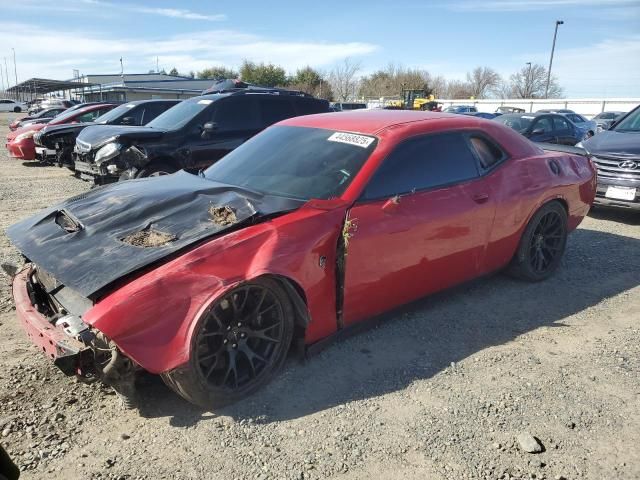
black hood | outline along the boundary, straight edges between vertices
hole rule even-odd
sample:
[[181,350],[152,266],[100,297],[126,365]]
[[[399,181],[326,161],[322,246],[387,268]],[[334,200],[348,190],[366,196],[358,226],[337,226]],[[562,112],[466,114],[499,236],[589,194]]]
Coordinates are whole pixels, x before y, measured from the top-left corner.
[[89,146],[93,149],[102,145],[113,139],[130,143],[134,141],[161,137],[166,131],[143,126],[100,125],[94,125],[84,129],[77,138],[78,143]]
[[[293,210],[301,206],[303,201],[263,195],[212,181],[181,171],[172,175],[121,182],[92,190],[41,212],[8,228],[7,235],[24,256],[52,275],[61,283],[88,297],[95,297],[108,285],[125,276],[203,239],[248,225],[266,216]],[[159,246],[135,246],[144,232],[158,235],[167,242]],[[230,207],[233,218],[228,222],[212,220],[213,207]]]
[[64,124],[48,125],[40,131],[43,138],[57,136],[55,135],[66,134],[74,132],[76,133],[91,125],[96,125],[92,122],[87,122],[83,123],[74,123]]
[[640,156],[640,133],[634,133],[618,132],[614,130],[606,130],[582,142],[584,149],[589,153],[593,155],[631,156],[633,157]]

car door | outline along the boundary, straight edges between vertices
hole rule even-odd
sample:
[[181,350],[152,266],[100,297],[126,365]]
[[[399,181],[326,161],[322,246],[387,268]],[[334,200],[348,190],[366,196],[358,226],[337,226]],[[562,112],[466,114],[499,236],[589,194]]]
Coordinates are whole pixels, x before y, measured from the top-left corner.
[[579,140],[576,136],[577,127],[570,122],[567,118],[558,115],[553,117],[554,131],[557,138],[557,143],[564,145],[575,145]]
[[557,138],[554,131],[553,122],[551,116],[547,115],[545,115],[534,118],[526,136],[531,140],[536,142],[557,143]]
[[495,211],[490,182],[479,176],[478,163],[467,134],[455,132],[414,137],[401,143],[387,157],[369,182],[361,197],[349,211],[345,230],[347,237],[345,264],[343,322],[346,326],[436,291],[474,277],[484,271],[483,260]]
[[257,133],[260,129],[258,105],[256,99],[251,96],[230,96],[215,102],[206,110],[202,114],[198,121],[201,126],[209,122],[215,124],[215,130],[210,134],[200,131],[192,135],[188,142],[188,147],[191,152],[192,168],[206,168],[225,155],[236,148],[249,138]]
[[5,99],[6,100],[0,100],[0,111],[6,112],[9,111],[13,111],[13,102]]

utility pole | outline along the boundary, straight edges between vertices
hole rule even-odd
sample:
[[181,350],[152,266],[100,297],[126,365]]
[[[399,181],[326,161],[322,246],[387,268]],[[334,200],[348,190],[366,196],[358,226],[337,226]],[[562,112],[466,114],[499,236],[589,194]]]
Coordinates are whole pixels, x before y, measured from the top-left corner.
[[551,53],[547,79],[545,93],[545,98],[548,98],[548,92],[550,83],[551,71],[554,53],[558,28],[558,26],[564,24],[564,20],[556,20],[553,40]]
[[7,89],[8,90],[10,86],[8,72],[7,62],[6,57],[4,57],[5,73]]
[[532,82],[531,77],[531,73],[532,63],[530,62],[526,62],[527,67],[528,66],[526,82],[525,84],[526,90],[526,95],[531,98],[531,84]]
[[[16,49],[12,48],[13,54],[14,67],[15,79],[16,88],[17,88],[18,82],[17,70],[16,65],[16,57],[15,50]],[[18,91],[16,91],[16,99],[20,99],[18,97]]]

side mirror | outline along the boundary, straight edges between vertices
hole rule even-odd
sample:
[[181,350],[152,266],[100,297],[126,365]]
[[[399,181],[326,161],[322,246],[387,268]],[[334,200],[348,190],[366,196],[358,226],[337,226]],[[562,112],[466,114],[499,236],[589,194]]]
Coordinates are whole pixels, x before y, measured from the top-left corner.
[[539,128],[537,129],[536,129],[531,132],[533,136],[534,135],[540,135],[545,133],[544,130],[545,129]]
[[122,125],[134,125],[136,124],[135,119],[134,117],[124,117],[122,120]]
[[218,124],[215,122],[208,122],[203,125],[202,130],[202,135],[201,133],[202,138],[207,138],[215,132],[218,128]]

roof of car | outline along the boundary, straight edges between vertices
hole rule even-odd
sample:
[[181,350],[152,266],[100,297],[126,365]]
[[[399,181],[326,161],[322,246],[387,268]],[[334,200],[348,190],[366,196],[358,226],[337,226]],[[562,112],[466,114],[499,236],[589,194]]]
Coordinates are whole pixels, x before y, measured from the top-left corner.
[[461,123],[472,123],[478,120],[474,117],[437,112],[375,109],[373,110],[354,110],[345,112],[316,114],[290,118],[279,123],[281,125],[310,127],[369,134],[373,134],[391,126],[405,123],[441,119],[439,118],[456,119]]
[[128,102],[123,103],[123,105],[126,104],[132,104],[136,105],[150,103],[158,103],[177,102],[183,101],[179,99],[147,99],[145,100],[136,100]]

